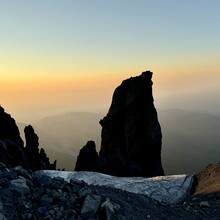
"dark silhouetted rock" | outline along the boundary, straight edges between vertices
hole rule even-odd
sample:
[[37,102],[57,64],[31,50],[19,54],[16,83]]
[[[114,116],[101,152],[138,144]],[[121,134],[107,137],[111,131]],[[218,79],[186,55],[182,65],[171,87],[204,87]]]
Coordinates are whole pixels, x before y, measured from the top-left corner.
[[7,139],[1,139],[0,142],[0,162],[2,162],[6,164],[9,167],[21,166],[25,168],[28,168],[29,166],[27,158],[23,148],[22,147]]
[[152,72],[148,71],[136,77],[131,77],[130,79],[124,80],[120,86],[116,88],[108,114],[100,122],[102,127],[101,142],[101,149],[99,155],[100,164],[102,165],[101,170],[97,170],[95,165],[88,166],[87,157],[80,153],[82,157],[79,156],[81,167],[85,166],[87,170],[91,170],[101,172],[112,175],[121,176],[141,176],[148,177],[165,175],[161,163],[161,153],[162,137],[160,125],[158,121],[157,112],[154,106],[154,102],[152,92]]
[[26,126],[24,130],[25,135],[26,143],[25,151],[29,161],[30,167],[31,169],[36,170],[40,170],[41,167],[40,160],[39,148],[37,147],[39,146],[38,137],[35,133],[33,128],[30,124],[29,126]]
[[94,171],[101,172],[102,170],[102,165],[100,160],[98,156],[98,154],[96,150],[96,146],[94,141],[88,141],[86,145],[81,149],[79,155],[78,155],[76,164],[75,169],[77,171]]
[[97,195],[94,195],[90,194],[92,195],[87,195],[84,201],[81,209],[81,214],[83,218],[88,217],[86,218],[90,217],[93,217],[98,211],[101,201],[101,196]]
[[0,106],[0,162],[6,163],[5,164],[9,167],[18,166],[22,166],[26,168],[28,167],[28,164],[26,156],[24,152],[23,141],[20,136],[20,134],[17,126],[14,119],[8,114],[5,112],[4,108]]
[[20,136],[19,130],[14,119],[12,118],[10,114],[6,113],[3,107],[0,106],[0,139],[6,139],[10,140],[21,147],[25,146],[24,145],[23,141]]
[[56,168],[57,161],[55,160],[53,164],[50,164],[49,160],[49,156],[48,158],[47,155],[44,149],[42,147],[40,150],[40,158],[42,169],[48,169],[55,170]]
[[49,160],[43,148],[39,153],[39,147],[38,136],[36,135],[32,126],[27,126],[25,129],[26,146],[24,149],[24,144],[22,139],[21,139],[19,131],[15,121],[10,115],[5,112],[4,108],[0,106],[0,162],[4,163],[9,167],[13,167],[20,166],[31,169],[35,170],[46,169],[56,169],[56,161],[52,164],[49,163]]
[[39,150],[39,139],[37,135],[34,131],[33,127],[30,125],[28,126],[26,126],[24,130],[25,135],[26,143],[25,151],[29,162],[30,169],[34,170],[49,169],[55,169],[56,163],[55,161],[54,164],[50,164],[49,159],[46,154],[44,149]]
[[142,73],[140,76],[124,80],[121,85],[117,87],[113,95],[113,99],[108,114],[100,122],[102,129],[102,138],[100,156],[105,161],[108,173],[113,175],[126,176],[144,176],[148,177],[164,175],[164,174],[161,162],[161,141],[162,137],[160,125],[157,116],[157,112],[153,104],[152,87],[152,73],[149,71]]

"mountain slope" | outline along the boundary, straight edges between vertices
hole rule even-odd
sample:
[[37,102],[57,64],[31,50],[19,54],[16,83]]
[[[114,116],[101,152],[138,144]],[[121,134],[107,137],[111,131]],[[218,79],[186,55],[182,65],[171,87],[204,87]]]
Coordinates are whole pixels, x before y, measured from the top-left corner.
[[[162,155],[163,166],[166,174],[192,173],[200,170],[208,164],[219,162],[220,154],[220,117],[215,116],[205,113],[191,112],[179,110],[159,110],[158,114],[163,136]],[[58,168],[65,168],[68,170],[72,170],[75,165],[75,161],[81,147],[85,145],[88,140],[95,140],[97,150],[99,151],[101,136],[101,127],[99,124],[99,120],[104,117],[102,114],[79,112],[74,112],[43,119],[34,125],[33,126],[39,136],[40,146],[44,147],[48,153],[49,157],[53,160],[58,158]]]
[[[44,118],[32,125],[39,137],[40,146],[44,147],[51,160],[58,160],[57,167],[61,169],[65,168],[68,170],[73,170],[75,166],[76,158],[80,149],[85,145],[88,140],[95,140],[98,149],[100,145],[101,139],[101,127],[99,124],[100,119],[104,116],[101,114],[96,113],[80,112],[71,112],[73,113],[68,113],[51,117]],[[24,136],[23,131],[26,124],[18,123],[19,130],[24,141]]]
[[210,163],[215,163],[219,162],[220,154],[220,117],[215,116],[205,113],[192,112],[177,110],[166,110],[162,111],[159,111],[159,119],[162,127],[163,139],[163,148],[162,155],[163,163],[166,174],[189,173],[196,172],[201,169],[205,166]]

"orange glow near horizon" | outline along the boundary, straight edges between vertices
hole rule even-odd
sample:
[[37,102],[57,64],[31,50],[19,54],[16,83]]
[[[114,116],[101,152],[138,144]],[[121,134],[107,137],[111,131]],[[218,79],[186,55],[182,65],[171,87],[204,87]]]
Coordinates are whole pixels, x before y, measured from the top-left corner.
[[[52,1],[54,3],[37,1],[23,1],[19,2],[1,1],[0,6],[0,15],[1,23],[0,34],[1,38],[0,43],[0,104],[11,114],[22,113],[25,119],[27,111],[32,115],[38,110],[42,112],[46,109],[62,109],[62,112],[78,110],[96,111],[102,109],[107,110],[111,103],[113,91],[123,80],[140,74],[144,71],[149,70],[153,72],[153,87],[154,97],[159,106],[164,108],[175,107],[186,107],[194,105],[193,109],[197,109],[197,103],[189,102],[187,97],[192,97],[196,94],[202,94],[206,96],[201,102],[205,110],[210,108],[214,111],[220,111],[220,107],[216,106],[217,101],[209,102],[214,99],[212,94],[218,94],[220,78],[220,46],[219,42],[220,34],[218,26],[220,16],[219,9],[219,1],[198,3],[193,1],[172,2],[168,3],[164,1],[142,1],[138,4],[134,1],[125,2],[119,1],[90,2],[86,4],[82,1]],[[185,97],[185,105],[178,105],[177,100],[181,100]]]
[[[38,74],[33,70],[31,75],[26,72],[22,72],[22,69],[17,68],[17,72],[12,73],[15,66],[9,71],[10,74],[2,74],[0,77],[0,104],[13,114],[36,111],[40,109],[50,109],[63,108],[65,111],[93,109],[95,111],[101,107],[107,110],[111,103],[112,95],[114,90],[123,80],[140,74],[144,71],[149,70],[153,72],[153,91],[156,103],[160,105],[165,101],[159,97],[168,96],[179,93],[193,93],[194,90],[201,90],[216,85],[220,80],[220,69],[219,64],[212,63],[206,64],[190,64],[176,63],[172,65],[169,63],[161,63],[157,65],[148,66],[140,65],[140,67],[134,66],[130,68],[129,65],[120,69],[114,68],[106,70],[102,67],[97,66],[97,72],[94,66],[91,70],[88,68],[80,69],[77,71],[66,67],[61,74],[59,69],[51,68],[49,72],[42,74]],[[0,71],[4,72],[1,66]]]
[[44,108],[61,108],[67,106],[75,106],[76,109],[84,108],[84,105],[88,107],[94,103],[95,105],[100,102],[101,103],[104,101],[109,102],[106,97],[110,99],[114,89],[118,82],[117,77],[115,78],[109,75],[102,77],[98,75],[90,77],[85,76],[81,77],[77,76],[65,76],[54,77],[44,76],[39,77],[19,78],[7,79],[5,78],[0,80],[0,94],[1,106],[8,108],[9,112],[13,110],[13,112],[30,110],[28,111]]

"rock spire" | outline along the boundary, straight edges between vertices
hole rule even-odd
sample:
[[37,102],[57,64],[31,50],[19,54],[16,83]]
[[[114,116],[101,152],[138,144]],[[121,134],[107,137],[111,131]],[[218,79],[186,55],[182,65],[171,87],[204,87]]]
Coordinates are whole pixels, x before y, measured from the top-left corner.
[[[148,177],[165,175],[164,174],[161,161],[161,153],[162,137],[161,128],[159,123],[152,93],[152,72],[146,71],[139,76],[130,78],[122,82],[120,86],[118,86],[114,92],[110,108],[107,114],[100,122],[102,127],[101,140],[101,149],[99,153],[99,163],[98,170],[93,170],[99,172],[101,163],[101,172],[112,175],[121,176],[141,176]],[[79,155],[78,158],[83,157],[83,155]],[[97,163],[97,157],[94,163]]]

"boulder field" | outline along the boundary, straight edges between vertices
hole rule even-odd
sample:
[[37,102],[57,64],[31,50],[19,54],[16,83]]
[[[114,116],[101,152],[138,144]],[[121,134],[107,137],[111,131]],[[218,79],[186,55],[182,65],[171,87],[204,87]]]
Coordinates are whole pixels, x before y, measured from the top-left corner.
[[[44,219],[53,220],[79,220],[84,219],[103,220],[128,220],[165,219],[188,219],[203,220],[210,219],[217,220],[220,216],[220,187],[217,191],[210,193],[190,193],[183,199],[177,203],[167,204],[144,194],[132,193],[112,186],[104,185],[91,185],[80,179],[70,175],[68,181],[65,180],[65,172],[57,171],[57,175],[52,177],[45,171],[38,171],[34,172],[20,167],[8,168],[2,163],[0,163],[0,220],[12,220],[29,219],[40,220]],[[155,190],[154,194],[161,194],[161,188]],[[206,180],[201,177],[198,181],[198,187],[200,182]],[[203,176],[208,175],[207,170],[203,170]],[[169,180],[164,177],[164,179],[169,186]],[[219,174],[214,176],[219,179]],[[219,166],[213,164],[213,168]],[[209,169],[209,175],[213,174]],[[79,176],[83,177],[79,171]],[[129,182],[127,179],[127,185],[129,186]],[[194,190],[197,191],[197,185]],[[96,183],[100,180],[96,179]],[[130,183],[132,185],[132,180]]]

